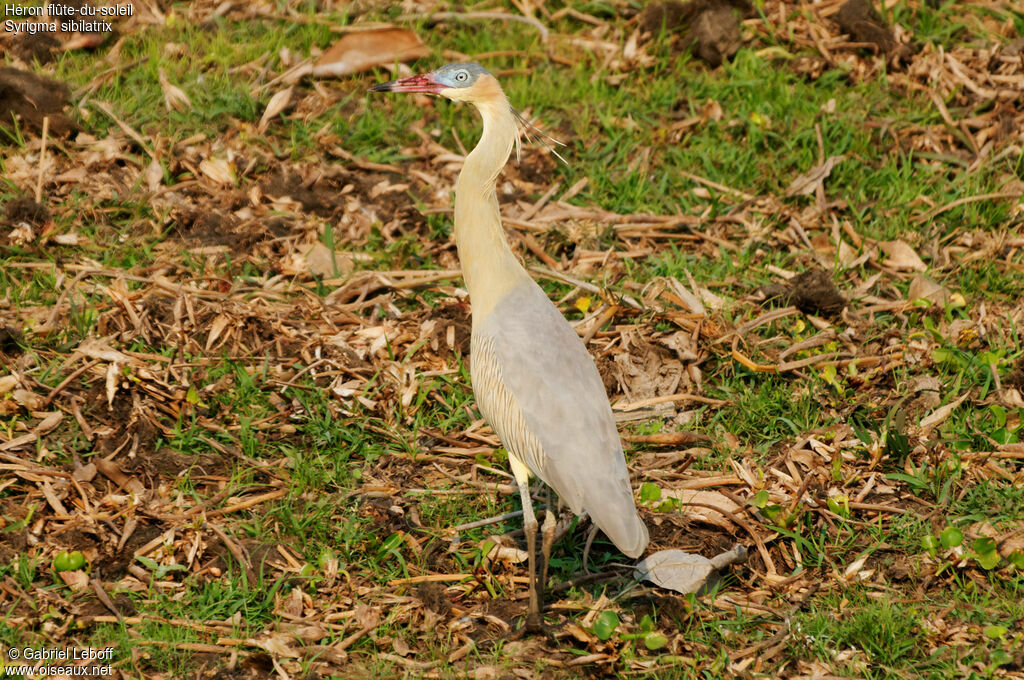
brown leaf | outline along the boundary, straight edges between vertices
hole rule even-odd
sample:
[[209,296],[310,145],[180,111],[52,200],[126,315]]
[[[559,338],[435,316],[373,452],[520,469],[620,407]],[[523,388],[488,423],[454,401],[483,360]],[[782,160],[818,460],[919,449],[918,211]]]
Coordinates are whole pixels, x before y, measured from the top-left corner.
[[2,396],[13,389],[17,385],[19,381],[17,377],[13,375],[8,375],[0,377],[0,396]]
[[159,161],[154,158],[146,168],[144,175],[147,187],[152,193],[158,190],[163,181],[164,175],[163,168]]
[[844,155],[830,156],[823,164],[812,169],[806,173],[798,176],[792,181],[786,191],[786,196],[807,195],[815,193],[818,187],[823,185],[824,181],[830,174],[835,165],[845,159]]
[[235,185],[237,180],[233,164],[223,158],[207,158],[201,162],[199,168],[201,172],[217,183]]
[[949,291],[943,286],[933,281],[925,275],[918,275],[910,282],[907,299],[911,301],[921,299],[927,300],[938,305],[944,305],[949,297]]
[[927,267],[911,246],[902,240],[897,240],[893,241],[884,241],[878,243],[879,248],[886,256],[885,265],[892,268],[900,270],[925,271]]
[[163,69],[161,67],[158,71],[158,78],[164,97],[166,108],[169,110],[173,108],[181,112],[186,112],[192,108],[192,104],[186,93],[182,90],[169,82]]
[[958,398],[937,409],[921,420],[920,427],[924,430],[929,430],[945,421],[957,407],[961,405],[968,397],[970,393],[966,392]]
[[113,362],[108,364],[105,379],[105,391],[108,403],[108,408],[112,408],[112,404],[118,388],[120,375],[120,368],[118,362]]
[[677,549],[662,550],[651,555],[637,564],[634,574],[636,578],[650,581],[656,585],[685,594],[699,591],[707,586],[713,585],[717,579],[717,571],[732,563],[745,561],[747,554],[746,547],[738,545],[731,550],[720,554],[710,560],[700,555],[691,554]]
[[21,389],[15,389],[12,395],[14,401],[29,411],[36,411],[43,407],[44,399],[43,397],[29,390]]
[[205,348],[207,352],[211,349],[224,330],[233,320],[228,316],[222,313],[217,315],[211,324],[211,328],[207,340]]
[[50,432],[58,427],[64,416],[63,412],[59,411],[47,412],[42,420],[33,428],[33,432],[41,436]]
[[266,651],[274,658],[299,658],[299,653],[292,648],[289,643],[293,640],[288,633],[282,632],[275,632],[261,637],[247,640],[247,644],[260,648]]
[[354,610],[354,615],[356,620],[363,628],[370,629],[376,628],[380,620],[380,612],[379,608],[369,606],[362,604],[357,604]]
[[390,65],[397,61],[404,62],[428,56],[430,51],[412,30],[395,28],[385,28],[351,33],[344,36],[321,56],[314,64],[313,75],[320,77],[343,76],[368,70],[376,66]]
[[85,590],[89,585],[89,577],[83,570],[76,570],[74,571],[62,571],[58,572],[59,576],[70,589],[75,592],[80,592]]
[[333,252],[322,243],[318,242],[303,254],[304,264],[301,268],[323,277],[332,277],[340,275],[346,275],[352,272],[354,266],[351,254],[338,251]]
[[258,129],[261,133],[265,132],[271,121],[285,110],[290,104],[293,92],[293,88],[289,87],[276,93],[270,100],[258,124]]

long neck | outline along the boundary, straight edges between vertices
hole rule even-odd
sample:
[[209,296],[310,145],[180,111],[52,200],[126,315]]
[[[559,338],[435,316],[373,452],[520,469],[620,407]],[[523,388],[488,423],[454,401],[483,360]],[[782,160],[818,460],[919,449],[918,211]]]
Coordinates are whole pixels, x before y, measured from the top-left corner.
[[484,317],[508,291],[529,277],[510,249],[501,223],[496,191],[496,180],[508,158],[516,137],[516,123],[505,97],[501,95],[493,100],[476,104],[483,118],[483,134],[475,148],[467,157],[456,184],[454,217],[456,243],[465,281],[473,306],[474,321]]

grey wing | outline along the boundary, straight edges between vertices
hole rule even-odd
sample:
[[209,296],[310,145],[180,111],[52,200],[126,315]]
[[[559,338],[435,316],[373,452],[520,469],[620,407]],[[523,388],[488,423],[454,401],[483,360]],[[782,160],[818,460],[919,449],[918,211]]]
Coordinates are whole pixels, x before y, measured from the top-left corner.
[[583,509],[625,554],[637,557],[647,545],[648,532],[637,514],[618,433],[602,382],[593,361],[577,334],[536,284],[531,281],[514,289],[483,319],[478,321],[473,335],[471,372],[478,405],[507,448],[555,491],[578,515]]

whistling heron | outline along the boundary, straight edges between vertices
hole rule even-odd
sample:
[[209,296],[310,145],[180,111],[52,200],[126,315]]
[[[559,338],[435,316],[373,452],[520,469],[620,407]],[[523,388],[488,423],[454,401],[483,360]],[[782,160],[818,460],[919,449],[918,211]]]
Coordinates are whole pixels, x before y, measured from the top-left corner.
[[[496,78],[477,63],[453,63],[429,73],[376,85],[372,91],[427,93],[474,104],[483,119],[483,136],[465,160],[455,188],[454,227],[458,253],[472,306],[471,379],[478,407],[507,449],[511,468],[521,494],[530,574],[530,621],[539,622],[540,600],[535,559],[537,524],[529,491],[529,474],[537,475],[578,515],[585,512],[625,555],[637,558],[648,545],[648,531],[637,512],[620,441],[601,378],[581,339],[512,253],[502,227],[495,187],[497,178],[518,139],[520,117],[510,105]],[[555,527],[554,516],[549,507],[544,522],[544,555],[546,568]]]

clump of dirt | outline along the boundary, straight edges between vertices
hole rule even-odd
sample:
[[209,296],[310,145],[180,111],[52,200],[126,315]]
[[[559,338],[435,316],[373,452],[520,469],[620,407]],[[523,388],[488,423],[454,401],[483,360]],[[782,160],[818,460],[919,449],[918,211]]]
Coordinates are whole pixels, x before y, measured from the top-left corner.
[[21,124],[41,132],[44,118],[49,117],[49,133],[62,138],[77,129],[77,125],[62,112],[70,97],[70,90],[64,83],[11,67],[0,67],[0,120],[5,125],[9,125],[13,115],[20,119]]
[[1020,390],[1024,390],[1024,357],[1020,357],[1015,363],[1012,369],[1002,380],[1002,384],[1007,387],[1011,387]]
[[737,538],[718,527],[709,526],[691,520],[682,515],[658,514],[657,521],[647,521],[652,549],[678,549],[710,558],[720,553],[730,550],[737,542]]
[[15,328],[6,325],[0,327],[0,354],[6,354],[12,356],[16,356],[22,353],[21,345],[23,337],[20,331]]
[[763,286],[760,291],[768,301],[777,301],[783,304],[792,304],[805,313],[830,316],[840,313],[847,302],[834,284],[829,273],[822,269],[810,269],[785,282]]
[[7,202],[4,208],[4,213],[6,220],[15,223],[26,222],[38,226],[45,224],[51,217],[49,210],[45,204],[38,203],[30,197],[26,196],[21,196],[13,199]]
[[223,474],[226,470],[226,463],[220,455],[215,453],[207,453],[189,454],[166,447],[162,447],[151,456],[139,459],[139,466],[145,468],[147,472],[165,475],[171,477],[176,477],[185,470],[194,470],[199,474],[214,475]]
[[309,182],[304,180],[300,175],[284,170],[278,170],[264,178],[261,183],[261,188],[266,195],[277,197],[288,197],[300,203],[305,211],[325,217],[331,217],[343,204],[339,196],[339,190],[318,181]]
[[250,233],[235,233],[240,220],[234,216],[212,209],[201,209],[196,208],[184,212],[177,218],[175,229],[182,240],[197,242],[206,245],[224,245],[228,246],[237,252],[247,249],[254,245],[259,239]]
[[448,327],[454,327],[454,349],[457,354],[464,356],[469,353],[472,326],[469,309],[465,304],[456,303],[437,306],[430,312],[430,316],[438,321],[437,334],[446,336]]
[[606,392],[610,396],[614,396],[617,394],[618,384],[617,370],[615,362],[610,356],[603,354],[595,358],[596,364]]
[[442,584],[434,582],[425,582],[420,584],[417,589],[417,596],[423,603],[425,607],[444,617],[448,615],[452,607],[451,602],[445,592],[445,588]]
[[162,534],[163,530],[155,525],[140,523],[120,551],[110,553],[103,556],[103,578],[108,579],[117,579],[126,574],[129,566],[135,563],[134,552]]
[[819,313],[827,315],[832,315],[841,312],[846,303],[845,298],[841,295],[833,282],[829,273],[822,269],[812,269],[804,272],[795,277],[789,282],[792,292],[791,303],[806,313]]
[[11,44],[10,50],[17,58],[27,63],[37,62],[42,66],[56,59],[61,47],[61,42],[51,34],[43,32],[36,33],[22,33],[15,37]]
[[643,31],[653,33],[661,31],[663,27],[667,31],[684,31],[682,47],[692,49],[694,55],[712,67],[716,67],[736,53],[742,45],[740,29],[740,18],[752,15],[753,9],[748,0],[695,0],[685,3],[674,0],[649,4],[640,17],[640,25]]
[[909,46],[899,42],[889,27],[868,0],[848,0],[841,7],[835,18],[841,31],[848,34],[854,41],[876,44],[880,52],[897,61],[907,61],[913,54],[913,49]]
[[144,409],[135,410],[133,397],[129,390],[120,390],[115,394],[112,404],[108,405],[104,386],[98,385],[88,390],[85,394],[86,399],[83,413],[113,426],[96,437],[95,446],[103,454],[110,454],[122,447],[126,437],[132,438],[132,448],[138,456],[148,456],[152,454],[159,432]]
[[28,546],[27,531],[8,531],[0,533],[0,562],[6,563],[23,553]]

